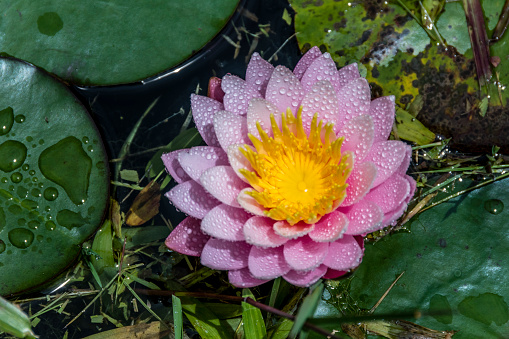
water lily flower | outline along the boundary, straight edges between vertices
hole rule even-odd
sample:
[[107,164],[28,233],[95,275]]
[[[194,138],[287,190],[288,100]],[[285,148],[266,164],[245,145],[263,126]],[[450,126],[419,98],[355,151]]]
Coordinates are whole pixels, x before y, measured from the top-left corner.
[[200,146],[164,154],[162,158],[169,172],[178,184],[166,194],[174,206],[188,215],[169,235],[165,243],[170,249],[190,256],[200,256],[202,264],[213,269],[228,270],[229,282],[238,287],[252,287],[281,276],[290,283],[299,286],[309,286],[321,278],[335,278],[359,265],[363,256],[363,235],[394,223],[404,212],[415,190],[415,182],[406,172],[410,162],[411,148],[401,141],[387,140],[393,125],[395,106],[395,96],[380,97],[372,101],[368,81],[360,76],[356,64],[350,64],[338,70],[330,55],[314,47],[305,54],[292,71],[283,66],[274,67],[255,52],[248,65],[245,80],[230,74],[209,83],[209,96],[191,95],[191,102],[194,121],[207,146]]

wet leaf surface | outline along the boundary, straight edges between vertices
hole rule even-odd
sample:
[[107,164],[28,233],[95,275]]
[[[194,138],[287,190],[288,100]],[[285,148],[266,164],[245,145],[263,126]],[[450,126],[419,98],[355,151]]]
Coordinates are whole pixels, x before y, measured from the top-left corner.
[[94,232],[104,215],[108,197],[108,174],[106,155],[99,133],[86,110],[64,85],[46,73],[28,64],[16,60],[1,58],[0,63],[0,101],[4,106],[0,115],[0,125],[8,127],[0,137],[0,233],[0,295],[19,292],[44,283],[66,268],[80,252],[80,244]]
[[508,255],[509,243],[507,232],[509,211],[503,208],[509,203],[506,193],[509,185],[509,180],[503,180],[472,192],[466,196],[460,196],[420,214],[411,221],[410,232],[402,232],[388,236],[374,244],[368,244],[363,262],[354,275],[351,286],[351,296],[360,302],[359,307],[371,308],[399,274],[406,272],[376,310],[375,314],[385,314],[420,311],[423,316],[415,322],[420,325],[433,329],[460,331],[453,338],[494,338],[507,337],[509,333],[509,318],[508,309],[509,295],[506,284],[509,268],[505,259]]
[[70,82],[82,85],[106,85],[135,82],[156,74],[177,65],[185,60],[201,48],[224,27],[238,4],[238,0],[214,0],[168,1],[160,0],[148,2],[142,2],[134,0],[95,1],[66,1],[56,2],[48,0],[35,1],[24,0],[15,2],[0,2],[0,10],[2,17],[0,24],[0,51],[36,64]]

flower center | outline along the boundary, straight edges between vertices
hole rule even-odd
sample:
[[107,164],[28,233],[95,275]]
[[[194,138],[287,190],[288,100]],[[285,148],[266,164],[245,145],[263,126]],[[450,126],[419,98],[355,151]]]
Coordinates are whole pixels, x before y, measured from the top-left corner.
[[313,118],[308,136],[304,130],[301,116],[302,108],[300,108],[296,118],[289,109],[282,116],[282,129],[280,130],[273,115],[271,115],[271,128],[274,136],[270,137],[257,122],[257,128],[260,135],[259,139],[249,134],[255,149],[246,145],[239,149],[250,163],[254,171],[244,169],[240,170],[254,190],[246,192],[265,208],[265,215],[275,220],[285,220],[292,225],[302,221],[309,224],[316,223],[320,218],[336,209],[346,197],[346,181],[353,167],[353,160],[349,154],[342,155],[341,146],[344,138],[337,138],[333,130],[333,124],[327,123],[324,127],[322,121],[318,122],[317,113]]

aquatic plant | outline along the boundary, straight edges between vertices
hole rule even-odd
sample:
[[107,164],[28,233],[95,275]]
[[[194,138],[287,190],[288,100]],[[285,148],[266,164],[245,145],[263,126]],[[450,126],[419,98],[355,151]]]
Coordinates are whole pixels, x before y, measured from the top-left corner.
[[231,74],[211,81],[208,97],[192,94],[191,101],[195,123],[207,145],[175,151],[162,156],[169,172],[179,184],[165,194],[175,206],[189,216],[179,224],[166,240],[166,245],[171,249],[187,255],[200,256],[202,265],[219,270],[228,270],[230,283],[239,287],[253,287],[280,276],[296,286],[309,286],[320,278],[334,278],[359,265],[363,255],[363,235],[389,225],[402,215],[415,190],[415,181],[405,174],[410,161],[411,148],[401,141],[387,140],[393,124],[395,101],[392,96],[378,98],[372,101],[368,82],[360,76],[355,63],[338,70],[329,55],[314,47],[303,56],[293,71],[283,66],[275,67],[254,53],[247,68],[245,80]]

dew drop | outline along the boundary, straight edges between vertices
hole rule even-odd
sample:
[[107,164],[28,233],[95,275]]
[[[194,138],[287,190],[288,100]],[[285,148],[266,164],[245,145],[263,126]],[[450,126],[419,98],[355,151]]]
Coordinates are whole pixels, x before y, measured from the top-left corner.
[[56,226],[55,222],[51,221],[47,221],[45,224],[46,229],[50,231],[53,231],[56,227]]
[[26,117],[24,115],[20,114],[18,115],[16,115],[14,119],[17,123],[23,123],[25,121]]
[[0,135],[4,135],[8,133],[11,129],[13,125],[14,121],[14,116],[12,107],[8,107],[0,111]]
[[85,137],[82,138],[82,142],[85,144],[88,144],[89,142],[89,138],[85,136]]
[[34,233],[31,231],[27,229],[23,228],[16,228],[11,230],[8,234],[9,240],[13,246],[22,249],[28,248],[32,243],[34,238]]
[[42,195],[40,190],[36,188],[33,188],[30,192],[30,194],[34,197],[39,198],[37,197],[41,197],[41,195]]
[[497,199],[489,199],[484,202],[484,209],[490,213],[496,215],[501,213],[504,209],[504,205],[502,201]]
[[40,225],[40,222],[36,220],[31,220],[33,221],[29,221],[27,225],[28,225],[28,227],[35,230],[36,228],[37,230]]
[[16,214],[21,214],[23,211],[21,207],[17,205],[11,205],[8,207],[8,211],[13,214],[18,215]]
[[14,183],[20,183],[22,181],[23,177],[23,175],[19,172],[13,172],[15,173],[11,174],[11,181]]
[[81,205],[87,199],[87,195],[92,164],[92,160],[83,149],[81,141],[76,138],[71,136],[64,139],[44,150],[39,157],[39,167],[43,175],[50,180],[63,187],[69,197],[74,204]]
[[43,195],[45,199],[49,201],[53,201],[57,198],[59,194],[57,189],[53,187],[49,187],[45,189]]
[[6,245],[4,241],[0,240],[0,253],[3,253],[5,251],[6,247]]
[[4,211],[2,207],[0,207],[0,233],[6,224],[6,216]]
[[26,158],[27,154],[27,150],[26,146],[22,143],[14,140],[8,140],[0,145],[0,154],[2,154],[0,161],[0,170],[6,172],[10,172],[22,166]]

